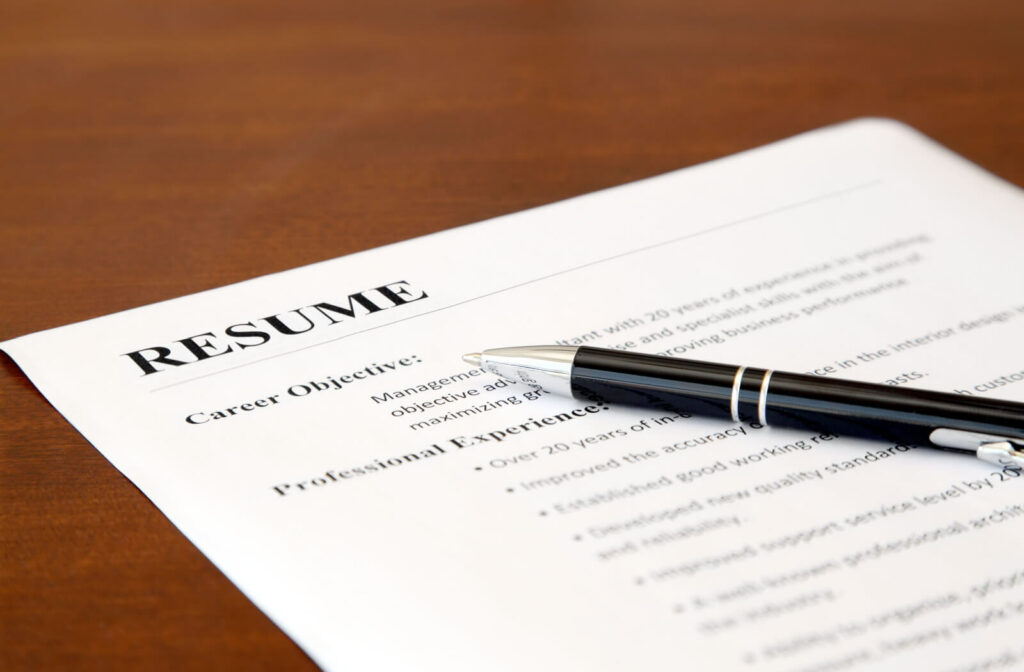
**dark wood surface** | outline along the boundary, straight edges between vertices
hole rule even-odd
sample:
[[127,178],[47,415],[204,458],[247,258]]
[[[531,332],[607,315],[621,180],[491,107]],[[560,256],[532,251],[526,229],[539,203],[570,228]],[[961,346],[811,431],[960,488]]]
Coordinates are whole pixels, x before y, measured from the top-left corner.
[[[0,340],[448,228],[697,163],[833,122],[871,114],[902,119],[1010,181],[1024,185],[1024,4],[1020,0],[823,2],[819,0],[613,1],[398,2],[70,1],[5,0],[0,15]],[[0,398],[0,669],[305,669],[312,662],[204,558],[146,499],[53,410],[9,358],[1,357]]]

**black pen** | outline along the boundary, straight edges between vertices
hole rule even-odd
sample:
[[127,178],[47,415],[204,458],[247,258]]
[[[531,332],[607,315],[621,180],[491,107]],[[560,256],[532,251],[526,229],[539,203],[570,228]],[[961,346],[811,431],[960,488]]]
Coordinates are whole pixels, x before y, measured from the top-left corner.
[[1024,403],[845,380],[757,368],[666,357],[599,348],[554,345],[500,348],[464,355],[463,359],[500,377],[592,402],[640,405],[687,415],[714,415],[728,417],[737,422],[803,427],[840,435],[852,435],[969,454],[1001,466],[1024,467]]

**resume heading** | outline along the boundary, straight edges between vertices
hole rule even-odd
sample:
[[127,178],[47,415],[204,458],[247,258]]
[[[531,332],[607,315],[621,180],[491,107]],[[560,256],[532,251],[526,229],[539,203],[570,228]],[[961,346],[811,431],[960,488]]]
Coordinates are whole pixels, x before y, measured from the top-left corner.
[[405,305],[428,297],[426,292],[411,288],[406,280],[402,280],[350,294],[338,303],[322,302],[264,317],[234,324],[222,329],[208,331],[176,340],[167,345],[155,345],[124,354],[146,375],[157,373],[171,367],[177,367],[263,345],[280,336],[292,336],[309,332],[317,328],[336,324],[370,314]]

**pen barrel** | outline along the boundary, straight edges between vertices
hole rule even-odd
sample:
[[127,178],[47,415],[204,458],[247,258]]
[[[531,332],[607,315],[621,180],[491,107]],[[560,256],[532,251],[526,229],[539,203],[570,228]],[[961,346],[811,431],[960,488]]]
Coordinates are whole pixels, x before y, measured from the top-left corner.
[[[934,430],[942,428],[1024,439],[1024,404],[1020,403],[762,369],[580,347],[573,362],[571,382],[574,397],[649,407],[671,412],[729,418],[733,421],[806,428],[823,433],[879,439],[901,444],[935,446],[929,439]],[[974,452],[973,448],[946,448],[959,452]]]
[[773,372],[767,385],[765,419],[769,425],[801,424],[830,431],[839,434],[880,438],[899,443],[934,446],[930,439],[932,432],[941,428],[1020,439],[1024,439],[1024,404],[1015,402],[845,380],[836,380],[795,373]]
[[736,366],[597,349],[583,346],[577,350],[572,366],[571,383],[573,397],[585,400],[656,408],[664,411],[718,417],[730,417],[730,395],[737,368]]

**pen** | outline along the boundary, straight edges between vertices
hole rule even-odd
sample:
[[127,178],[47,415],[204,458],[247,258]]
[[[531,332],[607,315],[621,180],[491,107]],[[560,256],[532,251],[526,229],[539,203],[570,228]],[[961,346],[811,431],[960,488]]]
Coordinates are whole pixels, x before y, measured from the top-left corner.
[[679,413],[730,417],[734,422],[755,422],[761,425],[808,427],[829,433],[874,438],[974,455],[984,461],[1003,466],[1024,467],[1024,403],[837,379],[751,367],[674,358],[582,346],[547,345],[491,349],[465,355],[463,359],[505,379],[541,387],[547,391],[593,402],[641,405]]

